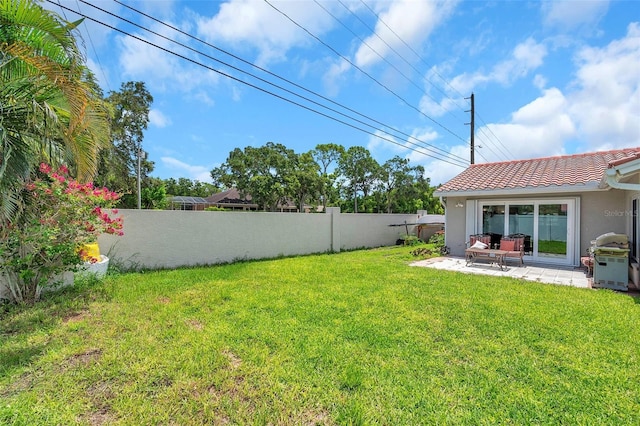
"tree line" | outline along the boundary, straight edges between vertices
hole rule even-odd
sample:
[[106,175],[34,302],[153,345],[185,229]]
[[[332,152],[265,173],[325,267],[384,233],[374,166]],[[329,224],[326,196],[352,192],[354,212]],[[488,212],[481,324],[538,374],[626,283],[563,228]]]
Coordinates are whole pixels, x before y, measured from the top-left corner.
[[[433,196],[434,189],[422,166],[411,165],[408,159],[396,156],[382,164],[378,163],[366,148],[360,146],[344,147],[335,143],[320,144],[308,152],[298,153],[280,143],[269,142],[259,147],[237,148],[230,152],[225,162],[211,171],[212,184],[182,177],[177,179],[160,179],[149,176],[155,166],[142,149],[143,132],[147,125],[150,106],[153,98],[142,82],[129,82],[123,84],[119,91],[113,92],[105,99],[113,110],[110,146],[100,152],[96,183],[123,193],[120,207],[136,208],[136,196],[139,192],[142,208],[168,208],[170,196],[187,196],[206,197],[225,189],[235,188],[243,195],[251,195],[253,202],[266,211],[276,211],[279,205],[293,201],[302,212],[310,205],[313,209],[319,206],[339,206],[343,212],[411,213],[421,209],[440,214],[443,208]],[[140,173],[140,192],[136,187],[138,172]]]
[[[335,143],[320,144],[308,152],[298,153],[280,143],[269,142],[259,147],[237,148],[230,152],[225,162],[211,171],[212,184],[182,177],[166,179],[150,177],[155,165],[141,148],[153,97],[147,90],[143,82],[124,82],[119,91],[111,92],[105,100],[112,110],[110,145],[100,151],[95,183],[122,193],[120,208],[136,208],[136,194],[140,194],[141,208],[168,208],[171,196],[187,196],[206,197],[225,189],[235,188],[243,195],[251,195],[253,201],[266,211],[275,211],[280,204],[293,201],[302,212],[310,205],[313,209],[319,206],[339,206],[343,212],[394,213],[412,213],[420,209],[439,214],[443,211],[439,201],[433,197],[434,189],[422,166],[410,164],[408,159],[396,156],[382,164],[378,163],[366,148],[359,146],[346,148]],[[138,173],[140,173],[140,193],[136,188]]]
[[253,202],[266,211],[275,211],[278,205],[293,200],[302,212],[306,206],[338,206],[345,212],[390,213],[413,213],[420,209],[435,213],[442,213],[442,208],[438,200],[433,197],[434,188],[421,165],[413,166],[408,159],[396,156],[382,164],[378,163],[367,149],[361,146],[344,147],[335,143],[320,144],[310,151],[299,154],[279,143],[269,142],[260,147],[235,148],[224,163],[210,172],[215,186],[222,188],[236,187],[241,194],[250,194]]

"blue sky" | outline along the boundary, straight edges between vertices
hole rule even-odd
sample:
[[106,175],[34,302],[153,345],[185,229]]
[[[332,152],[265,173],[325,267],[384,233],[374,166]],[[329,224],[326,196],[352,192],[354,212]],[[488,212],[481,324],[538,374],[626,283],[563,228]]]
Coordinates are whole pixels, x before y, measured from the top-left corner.
[[[366,146],[380,164],[398,154],[424,166],[433,184],[443,183],[461,171],[469,159],[469,95],[474,92],[476,113],[476,162],[500,161],[640,146],[640,1],[523,1],[313,0],[284,1],[268,0],[190,1],[153,0],[121,2],[157,20],[153,20],[115,1],[59,0],[62,5],[182,56],[180,57],[87,19],[80,30],[88,61],[105,92],[119,89],[125,81],[144,81],[154,100],[143,145],[155,165],[153,176],[210,180],[209,171],[224,162],[232,149],[279,142],[301,154],[322,143]],[[249,83],[363,129],[365,133],[244,84]],[[245,74],[243,70],[313,100],[315,104]],[[128,19],[167,38],[155,35],[117,18]],[[62,14],[57,0],[45,6]],[[68,21],[79,16],[64,9]],[[111,12],[115,17],[94,8],[92,4]]]

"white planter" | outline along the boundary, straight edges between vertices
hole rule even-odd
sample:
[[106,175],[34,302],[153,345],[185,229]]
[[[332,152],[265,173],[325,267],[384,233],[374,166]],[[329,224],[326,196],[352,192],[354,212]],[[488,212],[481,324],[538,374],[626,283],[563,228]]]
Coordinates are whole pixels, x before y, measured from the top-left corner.
[[98,278],[102,278],[106,275],[108,268],[109,262],[109,258],[103,255],[100,255],[100,261],[95,263],[86,262],[81,265],[79,269],[76,273],[79,275],[90,274],[94,274]]

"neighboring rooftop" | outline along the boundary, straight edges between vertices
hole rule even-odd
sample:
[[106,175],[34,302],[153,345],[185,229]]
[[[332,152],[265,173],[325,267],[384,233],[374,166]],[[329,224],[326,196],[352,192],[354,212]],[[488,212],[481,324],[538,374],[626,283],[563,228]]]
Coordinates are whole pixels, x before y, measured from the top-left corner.
[[541,188],[556,189],[563,188],[580,190],[584,188],[597,189],[605,171],[610,165],[640,157],[640,147],[590,153],[503,162],[474,164],[464,171],[437,189],[436,194],[444,195],[450,193],[488,192],[504,190],[514,190],[532,188]]
[[206,201],[211,204],[252,204],[252,199],[251,195],[241,196],[240,192],[236,188],[232,188],[227,190],[214,194],[206,198]]

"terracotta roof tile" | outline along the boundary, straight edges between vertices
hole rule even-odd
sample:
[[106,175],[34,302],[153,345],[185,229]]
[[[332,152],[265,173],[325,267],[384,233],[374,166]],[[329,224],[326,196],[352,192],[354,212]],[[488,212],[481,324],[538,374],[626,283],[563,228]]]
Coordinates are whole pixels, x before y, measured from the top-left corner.
[[605,170],[613,164],[620,164],[640,157],[640,147],[617,150],[562,156],[504,162],[474,164],[464,171],[437,189],[438,193],[447,192],[490,191],[509,189],[572,186],[579,186],[591,183],[599,184]]

